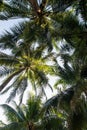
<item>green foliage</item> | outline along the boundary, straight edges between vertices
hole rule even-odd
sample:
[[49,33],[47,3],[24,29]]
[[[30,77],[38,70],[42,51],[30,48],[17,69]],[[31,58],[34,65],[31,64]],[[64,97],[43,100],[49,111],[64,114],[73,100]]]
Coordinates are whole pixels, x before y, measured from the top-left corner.
[[52,109],[48,111],[50,112],[48,116],[47,117],[46,111],[42,111],[42,105],[40,97],[32,96],[31,95],[27,101],[26,105],[22,104],[23,105],[19,106],[14,102],[13,101],[15,109],[10,106],[6,104],[1,105],[1,106],[4,110],[4,113],[7,118],[8,123],[3,125],[5,126],[0,127],[0,130],[5,130],[7,129],[12,130],[16,129],[17,130],[23,130],[23,129],[25,130],[30,128],[31,126],[31,129],[35,128],[35,130],[40,129],[45,130],[50,129],[55,130],[59,129],[57,130],[64,130],[64,125],[63,127],[64,123],[63,125],[64,120],[62,116],[60,117],[58,117],[56,111],[52,110]]
[[[45,85],[49,84],[48,77],[47,78],[46,74],[53,74],[54,68],[55,70],[55,65],[49,65],[47,64],[48,58],[49,56],[50,58],[54,55],[53,53],[49,55],[47,54],[45,55],[44,56],[42,51],[46,50],[45,49],[44,46],[34,47],[32,46],[34,45],[26,45],[26,42],[24,47],[24,45],[19,47],[14,47],[16,48],[11,51],[13,51],[15,50],[14,54],[10,55],[8,55],[4,53],[1,52],[0,64],[4,66],[1,68],[1,72],[3,67],[4,74],[1,73],[2,76],[6,75],[6,76],[8,75],[1,85],[0,87],[0,91],[2,91],[10,81],[14,78],[15,78],[12,84],[5,89],[3,93],[7,92],[9,89],[13,88],[13,89],[7,101],[9,102],[12,98],[12,97],[16,97],[15,96],[18,91],[21,93],[20,96],[20,102],[22,102],[24,92],[26,89],[28,85],[28,83],[29,79],[32,84],[32,86],[36,91],[36,87],[34,86],[41,87],[42,85],[42,91],[44,91],[43,85]],[[29,48],[27,51],[27,47],[29,46]],[[9,72],[7,71],[6,73],[6,70],[9,70]]]
[[[16,95],[20,94],[20,103],[21,105],[25,90],[29,87],[28,82],[30,81],[32,86],[36,93],[40,89],[40,95],[43,96],[43,92],[45,95],[45,86],[49,86],[52,90],[53,86],[49,84],[49,75],[56,76],[58,80],[54,81],[54,87],[59,90],[59,85],[61,85],[63,89],[50,99],[42,106],[39,98],[34,97],[30,97],[26,105],[23,106],[23,109],[15,104],[16,110],[5,104],[1,106],[6,110],[6,115],[11,123],[3,126],[5,127],[0,127],[0,130],[28,130],[46,130],[50,129],[55,130],[83,130],[87,129],[87,124],[86,126],[87,119],[86,117],[87,113],[86,108],[87,110],[86,96],[87,98],[87,12],[87,1],[85,0],[44,0],[40,1],[34,0],[18,0],[20,1],[12,0],[8,1],[0,1],[0,20],[8,20],[13,18],[16,19],[22,18],[24,20],[9,30],[11,31],[6,31],[0,38],[0,49],[4,50],[9,49],[12,53],[9,55],[0,51],[0,77],[6,76],[5,80],[4,80],[0,86],[0,91],[2,95],[10,90],[12,90],[7,100],[8,102],[12,100]],[[59,57],[62,62],[62,67],[59,62]],[[8,85],[9,82],[12,85]]]

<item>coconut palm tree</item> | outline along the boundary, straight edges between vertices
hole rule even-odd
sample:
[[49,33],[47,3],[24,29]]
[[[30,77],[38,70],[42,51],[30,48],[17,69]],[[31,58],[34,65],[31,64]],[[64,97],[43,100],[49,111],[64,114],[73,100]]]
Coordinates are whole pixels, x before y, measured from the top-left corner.
[[[35,42],[38,42],[39,39],[41,39],[41,42],[39,43],[43,43],[49,45],[49,48],[52,48],[51,41],[51,39],[48,28],[48,24],[50,27],[51,23],[48,17],[47,18],[48,12],[47,13],[48,9],[47,10],[45,6],[47,2],[47,1],[42,0],[44,1],[38,3],[37,0],[35,1],[29,0],[31,1],[26,0],[28,1],[18,1],[18,2],[14,0],[7,2],[2,2],[1,7],[0,6],[1,12],[0,19],[6,19],[13,18],[13,17],[17,19],[21,18],[24,19],[24,20],[23,24],[25,25],[23,29],[22,27],[23,36],[23,38],[25,33],[25,37],[27,41],[35,40]],[[14,39],[18,37],[18,33],[14,33],[16,34],[13,35]],[[19,32],[20,35],[22,33],[20,32]],[[27,22],[24,21],[26,21],[27,19]],[[26,35],[27,32],[27,37]]]
[[35,96],[30,96],[30,97],[27,101],[26,105],[22,104],[20,107],[14,102],[13,102],[15,106],[15,109],[12,107],[6,104],[1,105],[1,106],[4,110],[7,120],[7,124],[4,124],[3,122],[3,126],[0,127],[0,130],[15,130],[13,129],[20,130],[45,130],[49,129],[56,130],[64,130],[63,123],[63,119],[58,117],[55,112],[51,109],[51,111],[50,111],[48,116],[45,112],[46,111],[42,111],[42,109],[41,111],[42,105],[40,98]]
[[[8,101],[8,102],[13,98],[14,98],[17,92],[20,92],[20,101],[22,101],[23,95],[25,91],[29,86],[28,82],[30,81],[35,91],[36,91],[41,88],[42,91],[45,92],[44,90],[47,85],[50,87],[52,86],[49,84],[49,80],[47,75],[49,74],[53,74],[54,76],[55,62],[54,65],[47,63],[50,57],[50,61],[52,62],[54,58],[54,53],[47,54],[43,54],[45,53],[45,46],[36,46],[35,48],[35,45],[30,43],[31,44],[24,43],[24,44],[17,46],[18,45],[13,45],[15,46],[15,50],[14,47],[12,51],[13,53],[10,55],[6,54],[1,52],[0,55],[0,64],[1,66],[0,71],[0,75],[1,77],[6,76],[6,77],[0,86],[0,89],[1,93],[4,93],[11,89],[13,89],[12,90],[9,96]],[[11,85],[9,85],[8,84],[11,80]],[[9,86],[7,87],[6,87],[7,85]]]
[[[1,76],[7,75],[8,74],[9,75],[0,86],[0,91],[2,91],[11,80],[14,79],[13,83],[5,89],[2,93],[7,92],[10,88],[14,88],[13,89],[10,96],[9,96],[8,100],[9,102],[11,98],[15,96],[17,91],[21,91],[21,95],[20,97],[22,102],[22,99],[24,92],[28,85],[27,86],[28,79],[30,79],[33,86],[36,91],[37,86],[42,86],[42,90],[44,90],[44,86],[45,86],[48,84],[50,86],[48,83],[48,79],[46,75],[47,74],[49,74],[49,72],[52,72],[51,75],[54,71],[54,65],[53,65],[49,67],[49,65],[44,63],[46,61],[47,63],[46,59],[53,57],[51,53],[43,56],[43,52],[47,45],[49,46],[49,49],[52,48],[50,39],[50,35],[48,32],[48,24],[50,20],[44,16],[47,13],[43,10],[45,9],[46,1],[41,1],[43,2],[38,4],[36,0],[35,2],[33,1],[8,1],[9,2],[3,1],[0,6],[1,12],[1,19],[18,18],[24,18],[24,22],[18,26],[15,26],[15,28],[11,29],[11,32],[7,32],[3,35],[1,36],[0,41],[0,48],[3,49],[11,49],[12,55],[8,55],[3,53],[1,53],[1,59],[0,57],[1,63]],[[45,23],[45,19],[47,19],[47,23]],[[6,13],[5,14],[5,15],[2,14]],[[39,44],[39,45],[36,44],[40,43]],[[14,11],[11,10],[16,10]],[[37,10],[36,12],[34,11]],[[36,63],[35,61],[36,59]],[[31,62],[32,60],[32,64]]]
[[[44,108],[47,108],[45,109],[49,110],[51,106],[52,107],[57,108],[58,111],[62,110],[62,111],[66,112],[68,116],[67,119],[68,129],[73,130],[79,130],[86,129],[87,127],[85,121],[86,123],[87,119],[85,116],[87,113],[86,109],[87,99],[86,101],[87,93],[87,67],[86,69],[87,63],[87,39],[81,39],[83,38],[76,35],[76,37],[73,37],[73,36],[68,39],[67,37],[66,41],[61,45],[60,50],[61,54],[60,57],[63,63],[63,67],[62,65],[61,67],[56,59],[57,66],[56,70],[57,74],[59,77],[55,85],[56,86],[58,87],[59,84],[61,84],[64,86],[64,90],[62,91],[58,94],[50,99],[45,103]],[[83,28],[82,33],[84,30]],[[78,125],[79,124],[81,125]]]
[[11,130],[15,130],[13,129],[20,130],[33,130],[37,129],[35,127],[37,126],[40,119],[40,115],[41,103],[40,99],[35,97],[30,97],[29,100],[28,100],[26,105],[23,104],[20,108],[14,101],[15,109],[12,107],[6,104],[1,105],[2,108],[4,109],[7,120],[8,123],[6,124],[2,127],[0,127],[1,130],[6,130],[4,129]]
[[[52,1],[46,0],[23,0],[15,1],[17,0],[12,0],[10,1],[1,1],[0,10],[1,11],[0,15],[0,19],[5,20],[3,19],[8,20],[12,18],[17,19],[21,18],[25,21],[23,23],[22,21],[22,26],[19,27],[21,28],[15,27],[17,31],[13,31],[14,33],[6,35],[0,39],[0,47],[4,47],[2,46],[2,42],[6,41],[5,39],[9,39],[6,37],[10,37],[11,35],[11,39],[12,41],[16,40],[16,42],[21,39],[25,39],[24,38],[28,41],[32,41],[32,40],[40,44],[42,43],[43,44],[47,45],[49,50],[52,50],[53,47],[57,45],[58,41],[59,41],[64,38],[65,39],[70,39],[68,38],[76,35],[87,38],[86,37],[87,33],[84,29],[84,31],[82,34],[82,28],[79,28],[79,26],[77,22],[76,15],[77,13],[81,15],[84,21],[85,26],[86,28],[87,16],[85,12],[87,12],[86,9],[86,0],[82,1],[73,0],[72,3],[70,0],[64,1],[66,0],[57,0],[59,1],[53,0]],[[66,9],[71,6],[71,8],[67,10]],[[71,23],[73,23],[72,25],[71,27]],[[57,8],[57,12],[56,10]],[[4,39],[4,41],[2,40]]]
[[[5,1],[1,2],[0,9],[1,13],[0,14],[0,19],[5,20],[3,19],[7,20],[12,19],[12,18],[17,19],[21,18],[24,19],[24,22],[22,22],[22,26],[20,26],[20,29],[18,29],[18,32],[14,33],[12,36],[12,40],[17,40],[18,36],[20,40],[20,37],[25,37],[27,41],[28,39],[29,41],[36,40],[34,41],[40,43],[44,44],[43,43],[47,45],[50,51],[54,47],[55,43],[61,40],[61,38],[65,38],[65,36],[67,37],[68,35],[72,36],[73,32],[69,32],[73,30],[68,25],[69,24],[71,23],[73,19],[71,19],[73,16],[69,18],[69,16],[71,13],[70,9],[65,12],[63,11],[61,14],[61,9],[62,10],[68,9],[67,8],[70,6],[74,6],[75,4],[75,9],[76,10],[77,10],[77,6],[81,3],[78,2],[80,1],[74,0],[72,2],[69,0],[66,1],[62,0],[63,1],[57,0],[59,1],[53,0],[54,1],[44,0],[39,1],[35,0],[22,0],[16,1],[17,0],[13,0],[9,1]],[[55,9],[52,7],[58,5],[57,9],[59,9],[60,11],[57,11],[57,13],[55,13]],[[81,33],[81,29],[80,32],[75,32],[82,36]],[[83,10],[83,5],[81,9],[81,13]],[[67,23],[67,19],[69,20],[68,24]],[[72,30],[70,30],[66,29],[69,28]],[[84,19],[86,19],[86,14],[85,17]],[[10,37],[10,34],[7,36]],[[0,42],[1,43],[2,43],[2,39]],[[16,29],[19,28],[17,27],[16,27]],[[75,13],[77,11],[75,11],[74,12]],[[66,7],[64,6],[67,5]],[[24,24],[24,29],[23,27]],[[63,5],[63,9],[62,7]],[[85,6],[84,8],[86,8]]]
[[43,109],[46,109],[46,112],[47,110],[48,112],[51,107],[56,109],[59,113],[60,115],[61,111],[63,113],[65,113],[66,117],[65,115],[66,129],[69,130],[80,130],[85,129],[83,130],[87,129],[87,123],[86,125],[87,120],[87,116],[86,118],[87,112],[87,102],[84,95],[83,95],[77,100],[76,98],[77,103],[76,101],[75,105],[73,101],[72,103],[72,98],[74,94],[73,87],[72,89],[70,88],[66,90],[67,91],[62,92],[59,94],[53,97],[47,101],[44,105]]

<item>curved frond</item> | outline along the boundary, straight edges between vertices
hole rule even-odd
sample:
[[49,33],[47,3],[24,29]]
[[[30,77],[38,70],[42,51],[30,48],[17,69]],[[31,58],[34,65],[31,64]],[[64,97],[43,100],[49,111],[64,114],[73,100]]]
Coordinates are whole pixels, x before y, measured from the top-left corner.
[[0,86],[0,90],[1,92],[12,79],[13,77],[20,73],[24,70],[24,69],[25,68],[21,69],[15,72],[8,77]]
[[23,123],[13,122],[12,123],[4,126],[5,127],[0,127],[0,130],[15,130],[13,129],[17,130],[21,130],[22,127],[23,130],[27,130],[26,127],[25,128]]
[[0,11],[1,11],[0,15],[0,19],[5,20],[12,18],[18,18],[16,17],[20,18],[21,16],[21,18],[25,17],[26,19],[28,12],[29,14],[29,8],[28,7],[29,3],[28,5],[26,0],[26,2],[19,2],[14,0],[14,1],[3,2],[0,6]]
[[6,104],[4,104],[0,106],[3,108],[3,109],[5,113],[6,117],[9,122],[17,122],[20,121],[18,122],[22,121],[23,121],[23,120],[20,115],[21,114],[17,113],[17,111],[10,106]]
[[71,88],[69,88],[59,94],[58,94],[47,100],[47,101],[44,105],[43,109],[46,109],[44,108],[49,109],[51,107],[55,107],[56,109],[59,105],[59,109],[60,107],[61,109],[64,104],[61,103],[66,102],[68,106],[69,104],[72,99],[74,95],[74,91],[72,86]]
[[6,31],[4,32],[2,36],[1,34],[0,41],[0,48],[3,49],[4,49],[8,48],[12,50],[15,49],[13,50],[17,49],[18,44],[18,40],[20,40],[21,35],[22,35],[25,24],[25,22],[21,21],[23,22],[21,22],[17,25],[16,25],[12,28],[10,28],[10,31],[12,32]]
[[6,76],[7,75],[11,73],[12,71],[13,73],[13,69],[5,67],[6,66],[2,66],[1,68],[0,66],[0,77]]
[[13,56],[11,56],[2,52],[0,52],[0,65],[5,65],[12,66],[10,65],[18,63],[18,60]]

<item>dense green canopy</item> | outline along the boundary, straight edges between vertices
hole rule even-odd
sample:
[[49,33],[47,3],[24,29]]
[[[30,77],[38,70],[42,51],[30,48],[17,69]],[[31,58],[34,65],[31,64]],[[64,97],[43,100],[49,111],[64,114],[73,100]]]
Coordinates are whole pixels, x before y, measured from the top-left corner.
[[[87,99],[87,0],[27,0],[0,0],[0,20],[20,19],[20,17],[23,21],[16,25],[12,28],[1,35],[0,40],[0,76],[5,78],[0,85],[0,94],[4,94],[10,90],[12,90],[7,101],[11,101],[16,95],[20,94],[20,105],[22,102],[23,96],[26,89],[29,88],[29,82],[30,82],[36,93],[34,94],[42,98],[45,93],[46,96],[45,89],[48,85],[52,90],[57,88],[58,94],[46,101],[42,106],[41,111],[44,111],[46,116],[45,117],[47,121],[49,115],[50,123],[48,120],[47,129],[54,130],[60,130],[64,129],[71,130],[87,130]],[[57,117],[62,119],[58,121],[51,118],[50,113],[52,114],[53,111]],[[7,54],[2,51],[6,51],[6,49],[10,50],[11,54]],[[49,80],[51,75],[54,84],[50,84]],[[4,129],[6,127],[1,127],[0,130]],[[33,128],[28,128],[28,130],[33,130]],[[39,129],[44,130],[47,128],[41,128]],[[57,78],[54,81],[54,75]],[[21,130],[26,130],[26,128],[22,128]],[[50,124],[54,123],[55,127]],[[9,107],[7,104],[5,108]],[[42,116],[40,120],[44,118]],[[62,62],[62,64],[59,63]],[[11,83],[11,85],[8,84]]]

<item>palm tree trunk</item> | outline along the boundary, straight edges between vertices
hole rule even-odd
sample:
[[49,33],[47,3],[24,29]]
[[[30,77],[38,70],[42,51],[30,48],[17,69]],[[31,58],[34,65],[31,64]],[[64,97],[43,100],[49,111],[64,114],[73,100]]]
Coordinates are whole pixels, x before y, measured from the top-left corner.
[[28,130],[35,130],[34,127],[34,126],[33,122],[29,122],[28,125]]
[[39,6],[37,0],[29,0],[30,4],[31,2],[32,8],[33,8],[35,12],[33,13],[36,13],[38,15],[39,12],[41,11]]
[[47,0],[42,0],[42,2],[40,6],[41,10],[42,12],[45,7],[47,3]]

